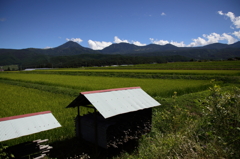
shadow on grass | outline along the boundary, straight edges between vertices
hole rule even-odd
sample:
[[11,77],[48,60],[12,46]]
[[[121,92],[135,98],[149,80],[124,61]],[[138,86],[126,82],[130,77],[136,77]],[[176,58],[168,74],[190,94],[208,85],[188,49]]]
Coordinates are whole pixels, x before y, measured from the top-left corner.
[[129,154],[131,154],[135,152],[137,152],[138,146],[138,141],[136,140],[130,140],[129,142],[125,143],[117,148],[112,148],[104,149],[100,147],[96,148],[98,149],[96,150],[95,144],[76,138],[71,138],[73,139],[67,139],[63,141],[59,141],[49,144],[54,147],[53,148],[50,152],[49,157],[54,158],[60,159],[75,158],[80,158],[84,159],[88,157],[92,158],[103,159],[107,158],[110,159],[121,155],[121,153],[126,152]]

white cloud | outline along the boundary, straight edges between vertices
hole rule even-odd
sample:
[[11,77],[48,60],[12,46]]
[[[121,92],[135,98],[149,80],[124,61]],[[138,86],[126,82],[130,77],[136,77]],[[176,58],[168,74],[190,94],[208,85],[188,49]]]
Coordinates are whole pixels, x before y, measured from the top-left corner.
[[147,44],[142,44],[142,43],[138,41],[134,41],[130,42],[127,40],[122,40],[116,36],[114,38],[114,43],[129,43],[139,46],[144,46]]
[[67,41],[71,41],[79,43],[81,43],[83,40],[79,38],[72,38],[70,39],[66,38]]
[[[226,40],[228,44],[232,44],[238,41],[237,39],[236,39],[232,36],[226,33],[224,33],[221,35],[216,33],[212,33],[208,35],[207,34],[203,34],[203,37],[199,37],[195,39],[192,39],[193,42],[189,43],[191,44],[185,45],[183,41],[181,42],[170,41],[164,40],[156,40],[152,38],[150,38],[150,41],[154,44],[163,45],[170,44],[174,45],[178,47],[189,47],[202,46],[214,43],[217,43],[222,40]],[[234,31],[236,32],[233,33],[231,33],[239,38],[240,38],[240,31]]]
[[146,46],[146,44],[142,44],[141,42],[137,41],[132,41],[133,44],[139,46]]
[[116,35],[114,38],[114,43],[120,43],[124,42],[125,43],[129,43],[128,40],[123,40],[119,39]]
[[231,29],[236,29],[232,26],[230,26]]
[[240,39],[240,31],[234,31],[236,32],[232,33],[234,35]]
[[221,35],[225,38],[224,39],[228,41],[228,44],[232,44],[238,41],[238,40],[231,36],[231,35],[224,33]]
[[150,38],[150,40],[153,44],[162,45],[170,44],[174,45],[178,47],[182,47],[186,46],[183,41],[179,43],[179,42],[172,41],[170,42],[166,40],[155,40],[152,38]]
[[204,34],[203,35],[204,38],[199,37],[196,39],[191,39],[194,41],[188,45],[189,47],[200,46],[206,45],[214,43],[217,43],[222,40],[227,40],[229,45],[230,44],[237,42],[236,41],[238,40],[236,39],[230,35],[226,33],[224,33],[221,35],[216,33],[212,33],[208,35]]
[[186,46],[183,41],[179,43],[180,42],[176,42],[172,41],[169,43],[178,47],[185,47]]
[[49,49],[53,48],[48,46],[44,48],[42,49]]
[[88,40],[88,44],[91,49],[96,50],[100,50],[104,49],[104,48],[109,46],[114,43],[129,43],[139,46],[144,46],[148,44],[144,44],[138,41],[134,41],[130,42],[127,40],[122,40],[116,36],[114,38],[114,42],[112,43],[113,42],[109,42],[101,41],[103,42],[98,41]]
[[88,40],[88,44],[91,49],[96,50],[101,50],[106,47],[110,46],[112,43],[111,42],[107,42],[101,41],[103,42],[97,41]]
[[233,26],[234,24],[236,28],[240,28],[240,16],[236,17],[235,17],[234,13],[230,12],[226,13],[221,12],[223,11],[218,11],[218,14],[222,15],[226,15],[224,16],[229,17],[233,24]]
[[164,45],[168,44],[170,42],[163,40],[155,40],[152,38],[150,38],[150,40],[153,44]]
[[224,15],[222,11],[218,11],[218,14],[223,15]]
[[161,16],[165,16],[166,15],[163,11],[161,14]]
[[225,38],[219,34],[215,33],[211,33],[210,35],[203,34],[203,37],[209,40],[206,42],[210,44],[211,43],[216,43],[220,40],[224,40]]
[[206,40],[200,37],[196,38],[198,39],[191,39],[195,42],[193,42],[188,45],[189,47],[198,46],[206,45],[207,44]]

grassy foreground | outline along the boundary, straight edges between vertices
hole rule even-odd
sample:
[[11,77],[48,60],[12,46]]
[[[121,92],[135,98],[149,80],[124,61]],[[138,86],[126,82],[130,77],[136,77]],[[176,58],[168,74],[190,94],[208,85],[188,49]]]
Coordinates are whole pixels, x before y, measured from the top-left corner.
[[[221,89],[218,85],[215,85],[207,91],[199,93],[184,95],[178,98],[176,91],[171,101],[167,101],[168,105],[162,108],[158,108],[154,109],[153,125],[152,132],[147,135],[142,137],[138,148],[139,149],[132,153],[122,153],[118,158],[127,158],[131,159],[138,158],[145,159],[149,158],[158,159],[173,158],[171,159],[180,158],[195,158],[199,159],[218,158],[239,158],[240,156],[239,148],[240,144],[240,95],[240,89],[227,87]],[[198,108],[196,110],[192,107]],[[166,104],[163,100],[162,103]]]
[[[89,157],[106,158],[106,154],[102,153],[98,154],[86,145],[80,148],[74,137],[74,119],[77,110],[65,108],[80,92],[101,89],[140,86],[149,94],[161,103],[161,106],[153,109],[153,118],[152,131],[140,139],[138,147],[132,152],[123,151],[119,154],[108,158],[130,159],[139,158],[147,159],[152,158],[212,158],[240,158],[240,155],[238,150],[240,141],[240,108],[239,104],[240,100],[240,90],[235,86],[239,86],[239,68],[238,63],[234,63],[235,67],[230,63],[223,68],[234,68],[234,70],[227,70],[223,71],[219,70],[157,70],[152,68],[149,70],[124,70],[120,69],[116,70],[98,70],[94,69],[84,70],[80,69],[25,72],[10,72],[0,73],[0,88],[1,94],[0,99],[1,107],[0,117],[10,116],[36,112],[50,110],[63,127],[56,129],[16,139],[10,140],[1,144],[13,145],[21,142],[34,140],[38,138],[49,138],[54,149],[50,155],[51,158],[67,158],[75,156]],[[219,77],[217,83],[210,84],[211,77]],[[167,78],[161,79],[163,75]],[[158,76],[161,78],[152,78]],[[88,112],[85,109],[83,113]],[[84,153],[89,155],[82,155]],[[219,83],[222,87],[218,86]]]

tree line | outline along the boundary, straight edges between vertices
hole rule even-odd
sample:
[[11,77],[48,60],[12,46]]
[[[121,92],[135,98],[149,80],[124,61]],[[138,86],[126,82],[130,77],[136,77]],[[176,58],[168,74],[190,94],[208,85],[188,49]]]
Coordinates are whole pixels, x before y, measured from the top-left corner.
[[92,54],[81,54],[83,55],[68,56],[64,56],[52,57],[48,63],[44,64],[39,64],[38,67],[57,68],[64,68],[83,67],[98,66],[98,67],[102,66],[119,65],[141,64],[156,63],[176,62],[179,61],[189,61],[189,59],[185,57],[177,55],[171,56],[159,56],[153,57],[133,56],[113,55]]

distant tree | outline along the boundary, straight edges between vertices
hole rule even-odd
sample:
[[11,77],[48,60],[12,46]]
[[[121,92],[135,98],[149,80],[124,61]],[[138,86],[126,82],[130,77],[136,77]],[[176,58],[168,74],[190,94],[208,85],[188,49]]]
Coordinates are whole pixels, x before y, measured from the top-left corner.
[[240,57],[235,57],[236,60],[240,60]]

